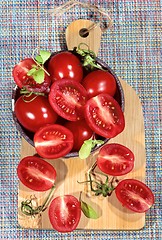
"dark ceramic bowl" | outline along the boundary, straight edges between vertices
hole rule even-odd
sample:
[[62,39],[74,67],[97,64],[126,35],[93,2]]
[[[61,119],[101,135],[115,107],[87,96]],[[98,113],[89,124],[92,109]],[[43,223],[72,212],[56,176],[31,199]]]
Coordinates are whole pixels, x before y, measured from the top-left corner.
[[[14,106],[16,101],[20,96],[20,89],[16,86],[15,86],[12,93],[12,107],[13,119],[15,123],[17,129],[20,133],[23,138],[30,144],[33,146],[34,146],[33,138],[34,134],[31,132],[25,129],[19,122],[16,117],[14,110]],[[122,87],[120,81],[112,69],[104,62],[98,58],[96,59],[97,63],[113,75],[116,80],[117,85],[117,89],[114,97],[117,101],[121,107],[122,111],[124,111],[124,92]],[[78,156],[78,152],[71,152],[64,156],[66,158],[72,157],[76,157]],[[98,146],[97,146],[92,149],[91,153],[94,152],[102,146],[102,145]],[[104,140],[104,141],[103,145],[109,141],[109,139],[101,138],[100,139]],[[53,53],[52,55],[59,53],[57,52],[58,53]],[[47,63],[48,65],[48,62]]]

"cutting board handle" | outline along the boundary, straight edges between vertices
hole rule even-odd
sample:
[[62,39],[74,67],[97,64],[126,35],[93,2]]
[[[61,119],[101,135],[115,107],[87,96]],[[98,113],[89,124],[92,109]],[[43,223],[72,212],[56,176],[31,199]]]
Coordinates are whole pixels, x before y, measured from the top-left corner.
[[97,56],[100,46],[102,31],[99,25],[99,23],[95,23],[92,21],[90,20],[81,19],[74,21],[68,25],[67,29],[66,30],[66,43],[69,51],[74,49],[74,47],[78,47],[80,43],[86,44],[85,45],[85,49],[87,44],[90,50],[92,50]]

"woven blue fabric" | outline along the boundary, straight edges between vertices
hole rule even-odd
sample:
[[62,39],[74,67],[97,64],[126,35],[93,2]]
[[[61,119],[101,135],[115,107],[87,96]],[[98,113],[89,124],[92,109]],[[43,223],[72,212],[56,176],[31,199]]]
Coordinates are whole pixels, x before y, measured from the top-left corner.
[[107,31],[103,34],[98,57],[109,64],[116,74],[132,86],[138,94],[141,100],[143,109],[145,125],[146,157],[147,161],[146,168],[146,182],[152,190],[155,195],[155,204],[146,215],[146,223],[145,228],[137,231],[85,231],[78,230],[71,233],[61,234],[52,230],[45,230],[23,229],[18,225],[17,218],[17,202],[18,180],[16,172],[17,165],[20,159],[20,149],[21,139],[17,131],[12,118],[11,100],[12,96],[12,88],[14,84],[12,76],[12,67],[22,59],[31,56],[33,49],[37,48],[39,44],[43,49],[47,49],[51,51],[57,51],[65,48],[65,29],[70,22],[76,19],[83,18],[85,19],[90,18],[90,13],[85,9],[73,9],[62,16],[58,21],[50,15],[49,10],[66,2],[67,1],[35,0],[4,0],[0,1],[1,23],[1,38],[0,42],[1,50],[0,62],[1,70],[1,81],[0,88],[1,92],[0,129],[0,169],[1,173],[0,182],[0,239],[24,239],[41,239],[45,240],[52,239],[76,239],[80,240],[85,239],[139,239],[143,240],[148,239],[162,239],[161,213],[161,169],[160,148],[161,144],[160,133],[160,128],[162,104],[161,94],[162,84],[161,39],[162,8],[160,0],[153,1],[149,0],[131,0],[115,1],[91,0],[87,2],[109,11],[114,23],[112,29]]

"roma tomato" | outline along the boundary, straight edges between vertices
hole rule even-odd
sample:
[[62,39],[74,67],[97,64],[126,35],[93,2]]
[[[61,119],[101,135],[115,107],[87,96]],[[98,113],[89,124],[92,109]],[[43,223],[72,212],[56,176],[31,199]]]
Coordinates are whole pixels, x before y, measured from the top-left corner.
[[64,156],[71,151],[71,150],[73,146],[73,135],[71,131],[63,126],[62,126],[58,124],[50,124],[41,128],[35,133],[34,138],[34,142],[35,148],[38,154],[42,157],[49,159],[55,159]]
[[88,100],[85,106],[85,118],[88,124],[95,133],[106,138],[111,138],[122,132],[125,126],[125,122],[123,113],[118,103],[114,98],[107,94],[102,93]]
[[124,179],[118,184],[115,190],[116,195],[118,199],[122,204],[125,207],[135,212],[137,212],[141,213],[145,212],[153,205],[154,201],[154,196],[150,188],[149,188],[142,182],[138,180],[132,179]]
[[27,156],[20,161],[17,168],[17,172],[19,180],[27,187],[35,191],[45,191],[49,189],[54,185],[56,177],[56,171],[52,165],[40,158],[33,156]]
[[41,96],[33,94],[30,96],[21,96],[16,102],[14,108],[15,113],[17,118],[21,125],[31,132],[35,132],[41,127],[46,124],[55,123],[57,119],[57,115],[53,109],[52,108],[48,101],[48,98],[44,96]]
[[134,166],[134,155],[132,151],[126,147],[120,144],[113,143],[111,144],[107,144],[102,147],[99,152],[97,159],[97,165],[101,171],[107,174],[114,176],[120,176],[126,174],[132,170]]
[[49,87],[51,83],[51,79],[49,77],[45,72],[45,75],[44,82],[40,84],[35,81],[32,76],[28,76],[27,74],[28,72],[32,67],[32,65],[36,65],[36,64],[32,58],[27,58],[21,61],[14,67],[12,72],[15,83],[17,84],[19,88],[25,87],[27,90],[37,92],[47,92],[49,91]]
[[58,53],[51,57],[48,63],[48,67],[47,68],[49,73],[52,80],[53,81],[64,79],[70,79],[79,82],[82,80],[83,76],[83,71],[81,63],[79,59],[73,54],[71,52],[65,51],[66,52],[62,52]]
[[66,119],[72,121],[80,120],[80,119],[84,118],[83,107],[85,104],[87,99],[87,95],[86,91],[83,86],[79,83],[72,80],[69,80],[65,79],[63,80],[54,82],[51,87],[49,95],[49,101],[52,107],[56,112],[57,114]]
[[116,91],[116,81],[113,75],[107,71],[100,70],[96,70],[96,71],[91,72],[83,79],[82,84],[87,91],[89,99],[95,96],[96,96],[101,93],[106,93],[112,96],[114,96],[114,95]]
[[86,121],[84,119],[82,120],[77,121],[73,122],[69,122],[65,123],[65,127],[66,127],[73,133],[74,139],[73,151],[79,151],[81,147],[85,140],[87,140],[93,136],[93,132],[91,128],[87,125]]
[[48,211],[50,221],[53,228],[59,232],[64,232],[62,233],[69,232],[70,232],[76,229],[80,220],[81,214],[81,205],[79,201],[74,196],[70,195],[66,195],[62,196],[59,196],[54,199],[53,200],[50,205],[49,208],[49,213]]

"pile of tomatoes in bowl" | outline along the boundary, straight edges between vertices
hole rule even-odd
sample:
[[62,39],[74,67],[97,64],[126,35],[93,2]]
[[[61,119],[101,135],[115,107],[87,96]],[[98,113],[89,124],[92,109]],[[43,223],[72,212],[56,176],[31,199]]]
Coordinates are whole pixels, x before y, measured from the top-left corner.
[[[134,164],[134,155],[132,151],[123,145],[117,144],[105,144],[110,139],[121,133],[124,129],[125,125],[124,114],[124,93],[120,82],[118,78],[109,66],[96,57],[92,51],[80,49],[71,51],[62,51],[50,54],[49,52],[40,49],[40,54],[34,57],[24,59],[17,64],[13,69],[13,76],[16,86],[13,91],[13,117],[17,128],[21,134],[29,143],[35,147],[36,151],[40,157],[34,156],[27,156],[20,161],[17,168],[17,174],[20,181],[28,188],[34,191],[40,191],[44,192],[50,190],[42,205],[35,207],[31,198],[21,202],[21,209],[22,213],[28,216],[34,216],[46,210],[55,189],[55,181],[57,173],[54,167],[42,158],[51,160],[61,157],[77,157],[82,148],[82,156],[84,160],[87,156],[84,152],[86,148],[83,149],[84,144],[92,152],[100,148],[96,161],[89,172],[89,178],[87,182],[96,196],[100,195],[104,197],[110,196],[114,190],[117,198],[127,209],[140,213],[146,212],[151,207],[154,202],[154,197],[150,189],[143,182],[133,179],[124,179],[119,182],[115,177],[124,175],[132,171]],[[70,232],[76,229],[80,220],[82,211],[86,217],[95,219],[99,218],[97,212],[90,206],[80,198],[78,199],[72,195],[67,195],[61,196],[56,196],[49,205],[48,212],[48,216],[52,226],[56,230],[60,232]],[[97,172],[99,178],[95,179],[96,189],[92,186],[93,178]],[[107,177],[105,183],[101,180],[97,182],[103,176]],[[101,173],[94,171],[97,166]],[[113,177],[110,183],[108,177],[109,175]]]
[[[17,128],[21,134],[30,144],[34,146],[37,152],[41,157],[49,159],[55,159],[61,157],[73,157],[78,156],[78,153],[85,140],[92,139],[102,139],[104,143],[118,134],[123,131],[125,125],[123,112],[124,108],[124,93],[120,82],[118,78],[108,65],[93,56],[92,52],[83,52],[82,56],[76,50],[72,51],[62,51],[50,54],[49,52],[43,50],[34,58],[26,58],[19,62],[13,69],[13,76],[16,86],[13,91],[13,117]],[[85,64],[85,59],[89,57],[92,59],[93,63],[89,62]],[[92,148],[93,152],[101,146],[97,145]]]

